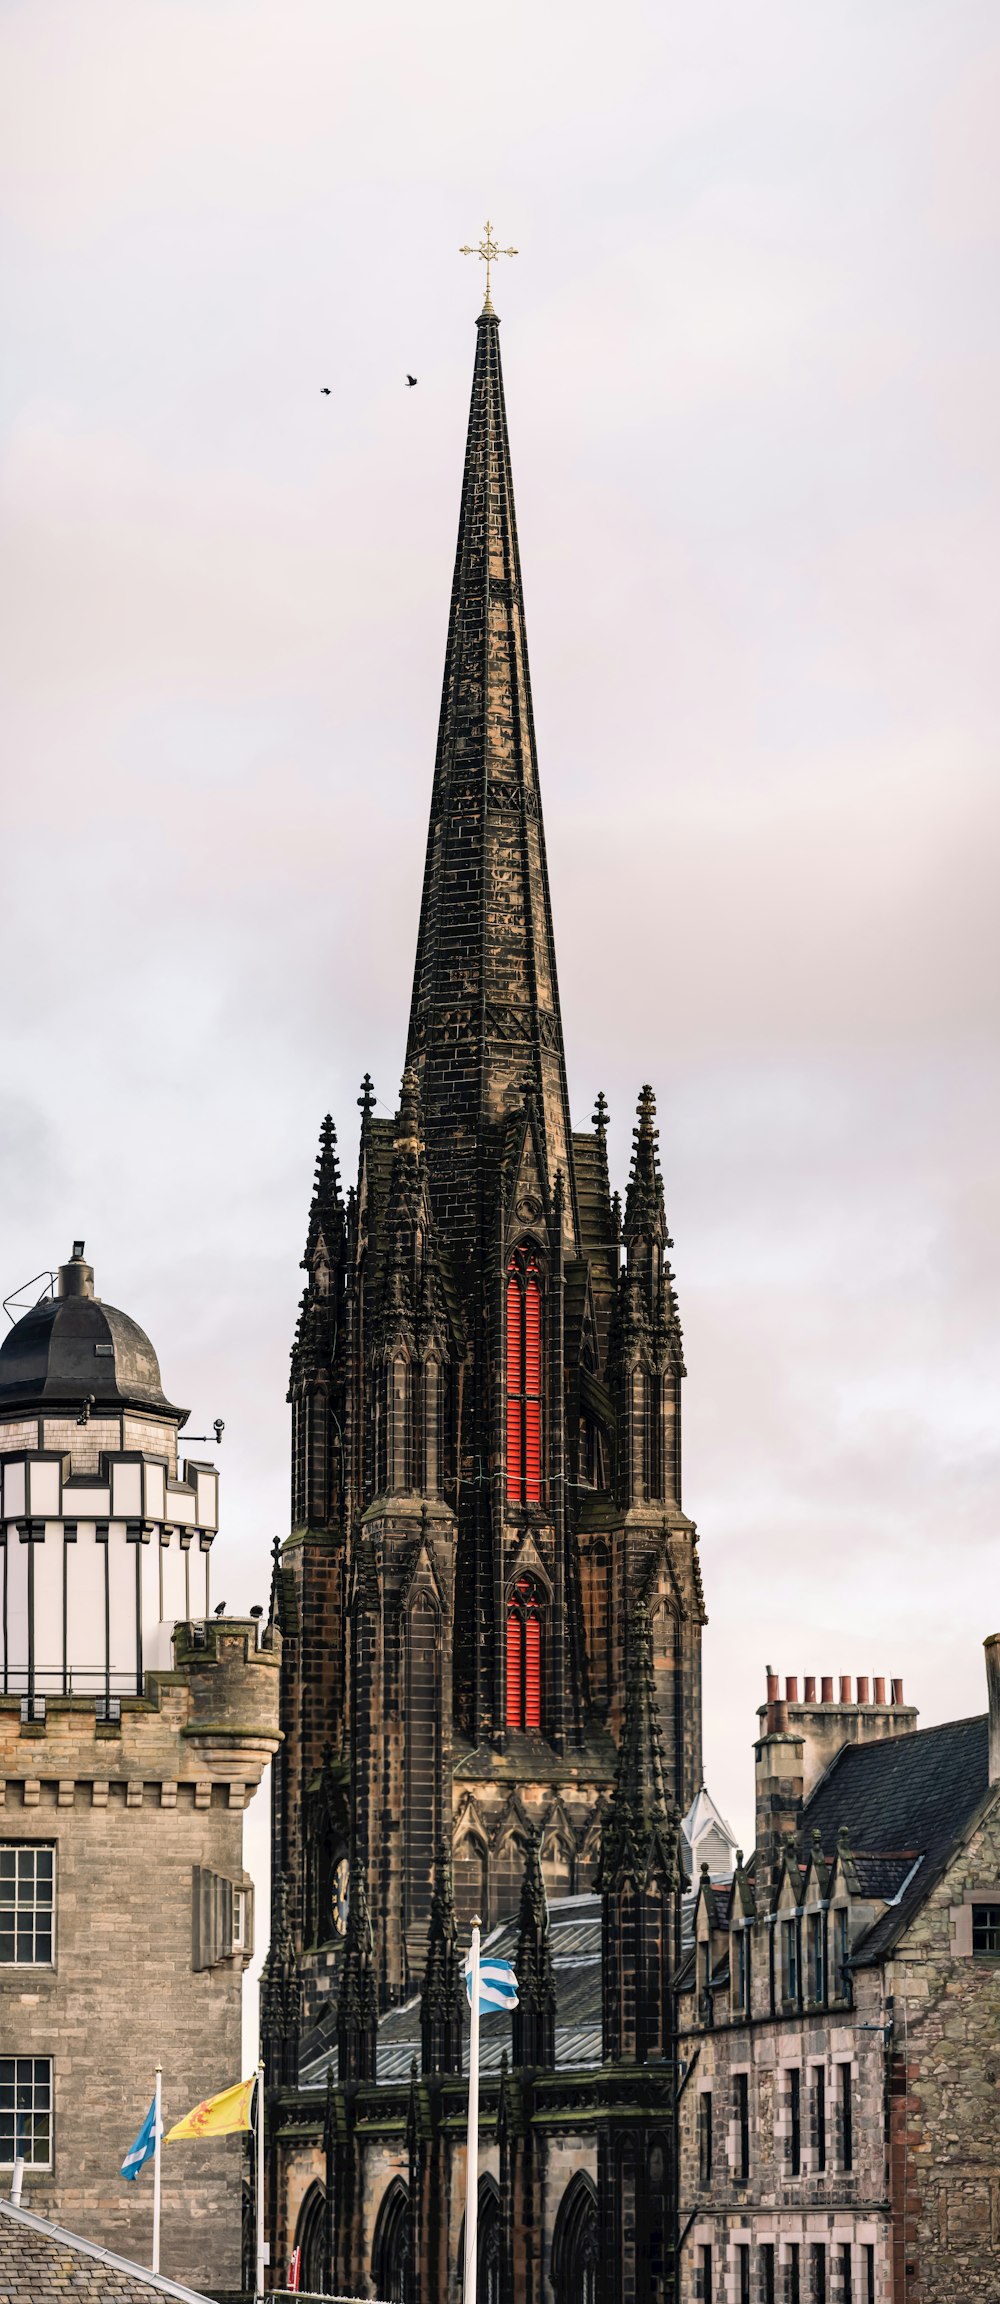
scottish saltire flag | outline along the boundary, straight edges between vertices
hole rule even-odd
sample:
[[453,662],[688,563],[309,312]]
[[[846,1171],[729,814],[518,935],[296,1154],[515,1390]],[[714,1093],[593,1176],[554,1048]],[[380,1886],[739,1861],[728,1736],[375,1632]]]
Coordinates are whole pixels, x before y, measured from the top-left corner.
[[[121,2167],[121,2175],[130,2182],[135,2180],[146,2161],[154,2155],[156,2143],[156,2104],[155,2096],[146,2118],[135,2140],[126,2154]],[[162,2136],[162,2121],[159,2129]]]
[[[518,2005],[518,1986],[514,1967],[507,1961],[489,1958],[480,1960],[479,1975],[479,2000],[481,2008],[509,2010]],[[472,2005],[471,1955],[465,1966],[466,1987],[470,2005]]]

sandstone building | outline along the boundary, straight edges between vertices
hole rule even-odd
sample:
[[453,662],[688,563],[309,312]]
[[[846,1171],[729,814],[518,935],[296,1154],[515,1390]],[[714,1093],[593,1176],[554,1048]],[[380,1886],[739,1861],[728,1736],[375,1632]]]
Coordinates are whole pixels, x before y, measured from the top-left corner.
[[784,1699],[773,1676],[756,1749],[757,1847],[726,1884],[703,1872],[696,1892],[691,1951],[678,1976],[678,2050],[684,2075],[679,2114],[679,2293],[724,2304],[945,2304],[953,2297],[993,2303],[1000,2278],[1000,2055],[1000,1637],[987,1642],[990,1713],[918,1732],[898,1684],[841,1681],[787,1685]]
[[[178,1461],[178,1437],[187,1415],[164,1396],[155,1352],[133,1320],[99,1300],[79,1241],[52,1294],[22,1317],[0,1347],[2,1674],[0,1720],[0,2171],[25,2158],[24,2207],[133,2258],[150,2256],[151,2176],[126,2185],[119,2167],[149,2105],[158,2061],[169,2119],[240,2074],[241,1985],[253,1938],[253,1890],[243,1865],[243,1812],[276,1745],[280,1638],[269,1627],[212,1615],[208,1572],[218,1521],[218,1475],[210,1460]],[[180,2281],[237,2291],[241,2280],[241,2151],[239,2138],[164,2153],[162,2267]]]

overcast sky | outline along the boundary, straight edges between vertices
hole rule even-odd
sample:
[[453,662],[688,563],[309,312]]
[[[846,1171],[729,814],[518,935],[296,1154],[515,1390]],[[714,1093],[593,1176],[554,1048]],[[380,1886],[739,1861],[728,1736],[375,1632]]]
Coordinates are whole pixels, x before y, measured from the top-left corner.
[[146,1326],[197,1433],[226,1418],[215,1593],[235,1607],[266,1597],[270,1540],[287,1529],[287,1373],[317,1127],[330,1106],[351,1174],[362,1071],[394,1109],[402,1064],[481,268],[457,253],[488,215],[521,253],[496,272],[572,1102],[578,1125],[607,1091],[616,1181],[625,1184],[636,1090],[654,1082],[687,1355],[685,1503],[703,1531],[707,1780],[741,1836],[752,1844],[752,1739],[765,1670],[902,1674],[925,1723],[983,1707],[982,1638],[998,1626],[998,710],[1000,21],[994,0],[655,0],[337,5],[320,0],[6,0],[0,12],[5,700],[2,1295],[86,1238],[100,1292]]

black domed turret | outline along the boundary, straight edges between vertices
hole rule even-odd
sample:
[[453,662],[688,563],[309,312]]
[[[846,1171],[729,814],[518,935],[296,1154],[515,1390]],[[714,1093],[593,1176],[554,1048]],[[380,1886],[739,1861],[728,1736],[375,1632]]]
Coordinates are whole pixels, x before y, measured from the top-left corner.
[[58,1295],[41,1301],[17,1323],[0,1347],[0,1414],[13,1409],[80,1410],[89,1404],[96,1415],[107,1409],[145,1409],[184,1422],[188,1413],[168,1402],[162,1390],[158,1360],[148,1337],[132,1319],[94,1296],[92,1268],[84,1260],[84,1242],[77,1241],[70,1261],[59,1269]]

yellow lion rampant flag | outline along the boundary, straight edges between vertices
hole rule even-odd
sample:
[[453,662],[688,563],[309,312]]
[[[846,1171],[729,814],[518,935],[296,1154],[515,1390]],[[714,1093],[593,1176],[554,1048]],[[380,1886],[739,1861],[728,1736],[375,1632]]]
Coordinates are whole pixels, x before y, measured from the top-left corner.
[[252,2103],[256,2080],[255,2075],[202,2102],[168,2131],[165,2142],[230,2134],[252,2128]]

